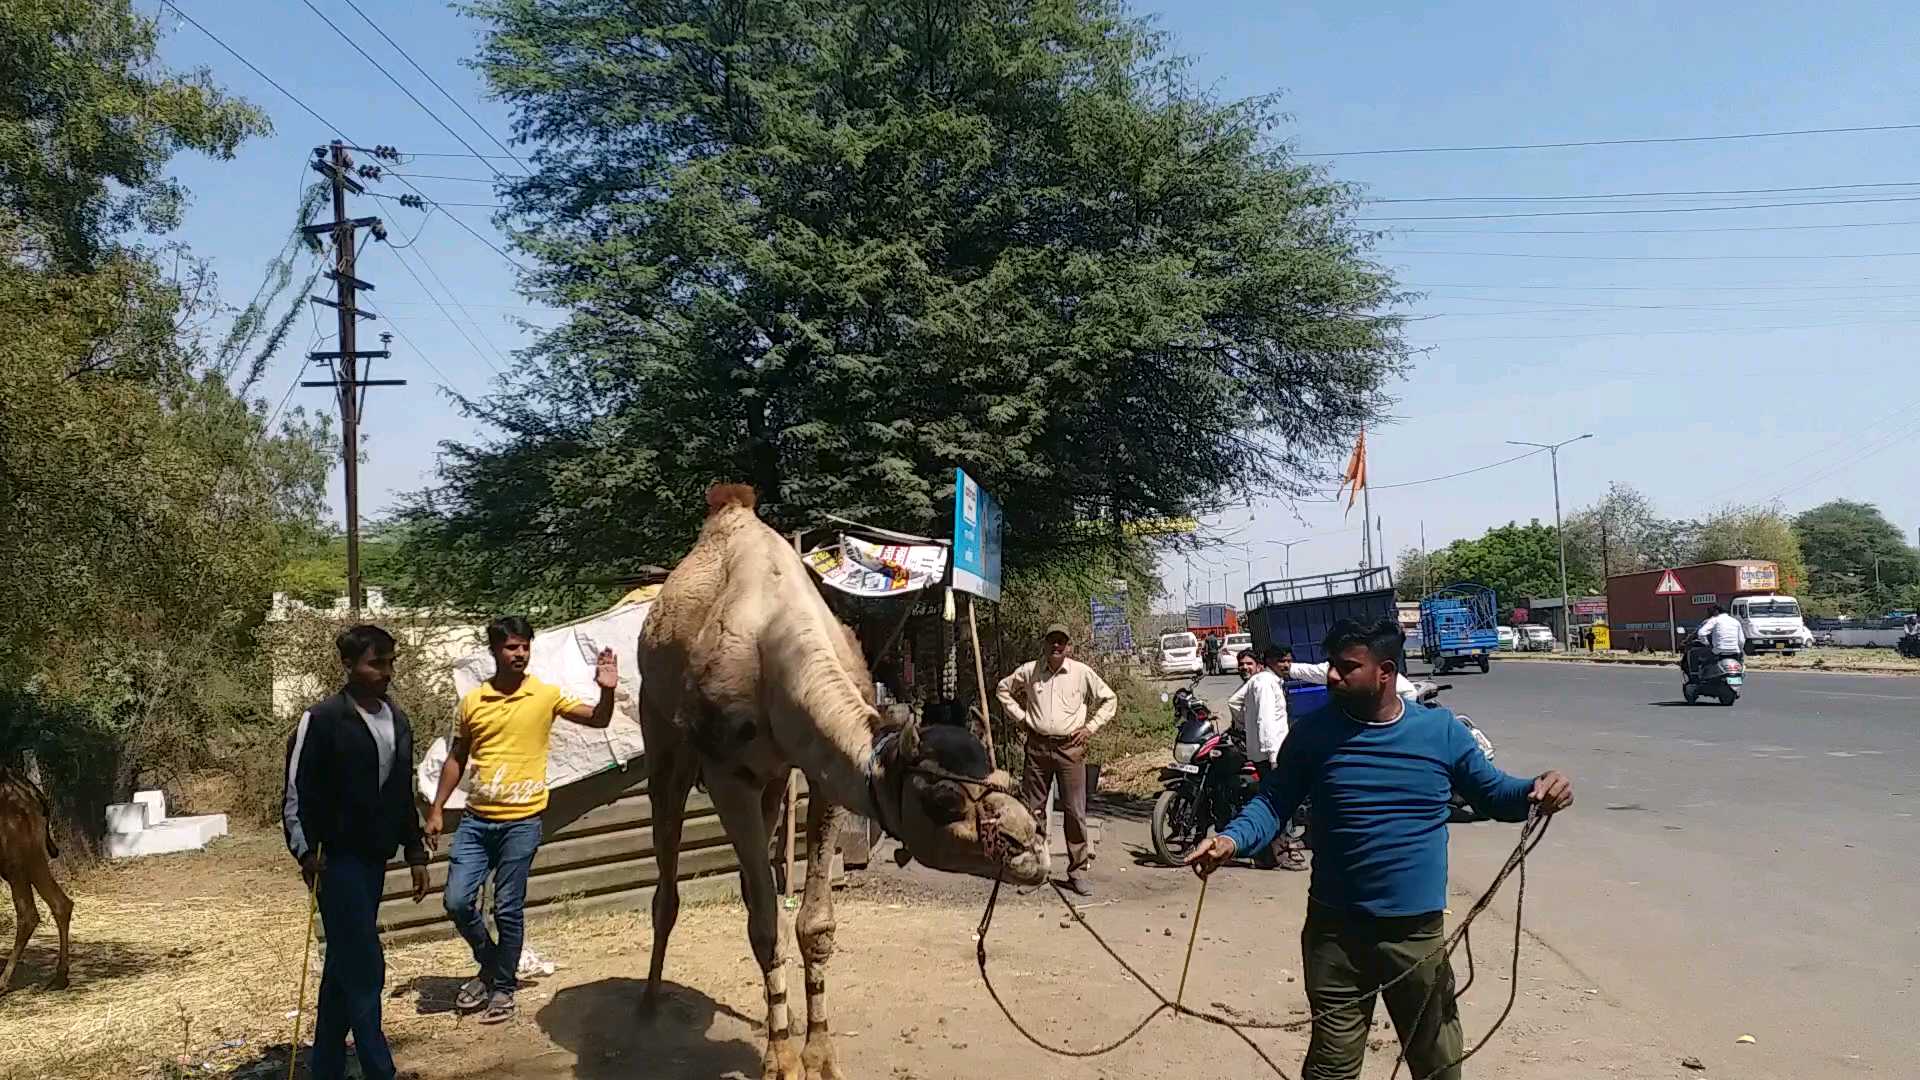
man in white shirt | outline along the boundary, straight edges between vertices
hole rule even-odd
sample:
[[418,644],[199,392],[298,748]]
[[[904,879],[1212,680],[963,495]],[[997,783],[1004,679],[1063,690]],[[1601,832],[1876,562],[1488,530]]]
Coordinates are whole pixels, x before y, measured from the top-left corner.
[[[1245,683],[1242,711],[1248,755],[1263,778],[1274,770],[1288,732],[1289,722],[1284,680],[1292,655],[1286,646],[1270,645],[1261,653],[1264,666]],[[1307,863],[1295,843],[1283,830],[1270,850],[1263,850],[1256,855],[1256,864],[1264,867],[1276,865],[1289,870],[1305,870]]]
[[[1227,728],[1237,728],[1244,731],[1244,703],[1250,681],[1261,668],[1252,648],[1247,648],[1239,652],[1237,662],[1238,670],[1242,683],[1229,698],[1227,704]],[[1225,729],[1220,727],[1220,720],[1216,717],[1215,721],[1216,733],[1224,733]]]
[[1726,613],[1718,604],[1709,606],[1709,618],[1701,624],[1696,633],[1697,639],[1708,647],[1715,657],[1741,657],[1744,650],[1744,631],[1739,621]]

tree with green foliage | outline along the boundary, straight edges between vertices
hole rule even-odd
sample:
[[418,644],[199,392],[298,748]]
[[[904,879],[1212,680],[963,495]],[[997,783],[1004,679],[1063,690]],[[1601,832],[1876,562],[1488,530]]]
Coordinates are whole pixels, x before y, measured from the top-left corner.
[[[1466,581],[1493,589],[1501,611],[1508,612],[1533,597],[1559,597],[1561,590],[1559,542],[1554,529],[1535,520],[1524,526],[1514,523],[1493,528],[1477,539],[1463,539],[1422,556],[1416,551],[1402,552],[1398,574],[1402,599],[1416,599],[1406,593],[1408,580],[1430,578],[1435,589]],[[1571,595],[1584,595],[1596,590],[1599,583],[1592,569],[1568,562],[1568,584]],[[1416,595],[1423,589],[1416,583],[1413,589]]]
[[1920,582],[1920,554],[1907,544],[1903,531],[1887,520],[1874,504],[1847,500],[1833,500],[1797,515],[1792,522],[1792,531],[1804,556],[1810,589],[1814,594],[1833,596],[1864,594],[1878,583],[1886,595],[1871,605],[1884,611],[1897,592]]
[[78,820],[97,829],[97,803],[124,796],[136,778],[156,779],[206,759],[215,741],[264,715],[267,676],[255,635],[288,538],[311,528],[321,505],[331,431],[295,412],[276,430],[245,376],[235,383],[200,337],[212,305],[211,277],[181,249],[135,246],[128,234],[171,226],[185,193],[164,168],[180,149],[229,158],[240,139],[267,129],[258,110],[224,96],[203,73],[170,73],[157,62],[158,25],[125,0],[0,0],[0,103],[0,316],[11,336],[0,356],[0,504],[8,508],[7,528],[0,530],[0,606],[10,614],[0,628],[0,761],[35,750]]
[[1700,562],[1734,559],[1762,559],[1778,564],[1780,589],[1784,592],[1794,592],[1808,581],[1807,567],[1792,522],[1775,506],[1729,506],[1714,512],[1700,523],[1697,544],[1691,561]]
[[1358,194],[1272,141],[1281,117],[1271,96],[1227,103],[1192,87],[1161,36],[1112,0],[976,0],[937,6],[780,0],[476,0],[466,8],[486,24],[479,68],[535,150],[533,172],[504,186],[533,291],[570,314],[530,350],[511,387],[476,408],[498,438],[449,448],[439,486],[419,499],[409,560],[478,607],[677,557],[698,529],[704,488],[718,479],[753,482],[777,528],[817,523],[824,512],[914,531],[944,533],[956,465],[1002,500],[1013,564],[1075,542],[1085,521],[1115,545],[1125,521],[1206,511],[1254,494],[1302,494],[1385,406],[1384,388],[1406,363],[1393,279],[1366,255],[1372,236],[1353,220]]

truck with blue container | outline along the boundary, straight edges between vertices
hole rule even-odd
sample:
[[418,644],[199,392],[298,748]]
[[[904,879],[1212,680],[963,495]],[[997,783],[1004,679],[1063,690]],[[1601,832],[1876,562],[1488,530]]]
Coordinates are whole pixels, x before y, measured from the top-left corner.
[[1434,675],[1446,674],[1457,666],[1477,665],[1482,674],[1489,671],[1491,655],[1499,646],[1496,596],[1492,589],[1470,583],[1459,583],[1429,594],[1419,602],[1422,654]]

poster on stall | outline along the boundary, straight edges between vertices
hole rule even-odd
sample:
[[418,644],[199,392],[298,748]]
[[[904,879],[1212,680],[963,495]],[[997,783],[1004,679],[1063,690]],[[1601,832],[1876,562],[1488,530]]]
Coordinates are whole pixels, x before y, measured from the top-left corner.
[[805,556],[804,561],[828,586],[853,595],[875,597],[904,595],[940,584],[944,577],[947,563],[947,549],[939,545],[879,544],[843,535],[836,544],[816,549]]

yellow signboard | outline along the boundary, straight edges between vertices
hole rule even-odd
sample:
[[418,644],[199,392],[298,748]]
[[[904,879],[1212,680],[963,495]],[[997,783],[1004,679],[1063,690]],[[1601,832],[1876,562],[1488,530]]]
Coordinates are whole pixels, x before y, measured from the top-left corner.
[[[1191,517],[1162,517],[1140,519],[1124,524],[1121,528],[1122,533],[1129,537],[1167,536],[1193,534],[1199,530],[1198,520]],[[1080,521],[1076,524],[1079,531],[1095,533],[1111,528],[1106,522]]]
[[1606,623],[1594,623],[1591,628],[1593,639],[1593,649],[1602,651],[1611,649],[1610,636],[1610,629]]

